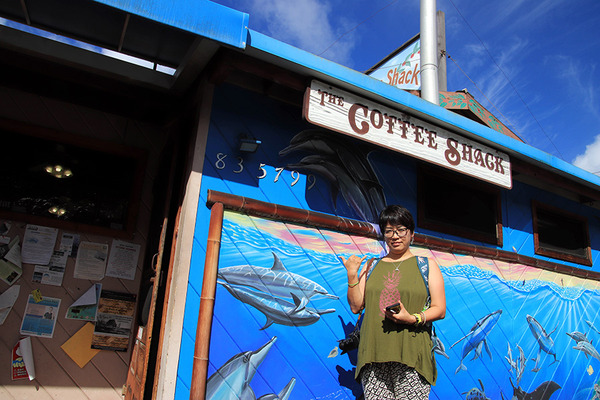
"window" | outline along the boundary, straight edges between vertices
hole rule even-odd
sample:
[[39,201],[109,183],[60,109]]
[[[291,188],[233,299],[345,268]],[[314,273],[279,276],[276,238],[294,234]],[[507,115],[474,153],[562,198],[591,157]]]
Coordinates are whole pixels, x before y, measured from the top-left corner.
[[77,136],[0,119],[0,133],[4,150],[0,170],[0,217],[68,229],[86,230],[93,233],[127,237],[133,233],[143,177],[145,152],[139,149],[101,141],[94,138]]
[[534,201],[533,204],[533,220],[535,253],[541,255],[567,261],[591,266],[591,252],[587,220],[583,217]]
[[451,172],[429,167],[423,167],[419,170],[417,226],[423,228],[500,246],[502,245],[502,230],[500,193],[498,189],[481,181],[468,178]]

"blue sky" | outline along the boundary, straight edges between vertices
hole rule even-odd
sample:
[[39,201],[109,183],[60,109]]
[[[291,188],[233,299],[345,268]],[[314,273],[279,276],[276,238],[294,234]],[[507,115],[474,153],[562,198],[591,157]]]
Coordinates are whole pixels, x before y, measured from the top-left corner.
[[[447,52],[455,62],[447,60],[448,91],[454,91],[466,88],[476,99],[530,145],[594,173],[600,173],[600,75],[597,70],[600,63],[600,0],[437,0],[437,8],[445,13]],[[212,0],[218,3],[250,14],[249,24],[251,29],[359,71],[365,71],[419,32],[419,0]]]

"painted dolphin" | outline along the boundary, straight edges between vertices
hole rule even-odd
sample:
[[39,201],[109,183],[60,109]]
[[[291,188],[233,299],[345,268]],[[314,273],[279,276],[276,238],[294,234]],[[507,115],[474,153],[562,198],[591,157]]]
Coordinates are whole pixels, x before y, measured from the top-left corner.
[[232,285],[238,285],[251,287],[265,293],[269,293],[275,296],[290,298],[292,293],[301,299],[306,297],[308,299],[318,295],[333,299],[338,299],[339,297],[329,293],[325,288],[313,281],[300,275],[287,271],[277,255],[273,252],[274,261],[271,268],[267,268],[248,265],[244,265],[221,268],[218,270],[217,277],[222,280]]
[[518,368],[517,363],[517,359],[513,360],[512,356],[512,352],[511,348],[510,343],[508,343],[508,347],[507,356],[505,356],[505,358],[509,364],[511,372],[513,370],[514,370],[516,374]]
[[295,384],[296,379],[292,377],[288,383],[277,395],[273,394],[267,394],[262,396],[257,399],[259,400],[288,400],[291,394],[291,392]]
[[548,334],[545,330],[533,316],[527,315],[526,318],[530,329],[533,335],[537,341],[539,346],[537,357],[534,359],[536,363],[532,371],[537,373],[540,369],[539,366],[540,356],[542,350],[548,354],[552,355],[554,357],[554,361],[550,364],[560,361],[556,358],[556,354],[553,348],[555,342],[549,337],[556,329],[556,328]]
[[446,352],[444,344],[435,333],[431,336],[431,338],[433,343],[432,350],[432,359],[434,353],[440,354],[448,359],[450,358],[448,354]]
[[257,371],[257,369],[265,359],[271,347],[278,338],[275,336],[265,344],[255,351],[248,351],[236,354],[224,364],[207,380],[206,387],[206,400],[232,400],[245,399],[252,400],[256,398],[252,389],[249,385]]
[[511,384],[513,388],[513,400],[549,400],[555,391],[562,387],[553,381],[548,381],[544,382],[538,386],[535,390],[530,393],[528,393],[521,389],[521,387],[515,387],[509,377],[509,379]]
[[490,359],[493,359],[492,354],[487,343],[487,337],[490,332],[497,323],[502,313],[502,309],[500,309],[481,318],[476,322],[467,335],[460,339],[451,346],[451,348],[457,344],[463,339],[467,339],[462,348],[462,355],[460,363],[455,373],[455,374],[462,370],[466,370],[467,368],[463,362],[465,358],[471,351],[475,350],[473,360],[474,360],[481,356],[482,348],[485,346],[486,351],[490,357]]
[[519,385],[523,372],[524,372],[527,360],[523,350],[518,344],[517,347],[519,351],[518,367],[517,374],[517,385]]
[[596,359],[600,360],[600,354],[594,347],[590,342],[584,341],[580,341],[572,348],[574,349],[582,351],[586,356],[586,358],[589,356],[596,358]]
[[590,326],[590,328],[594,330],[595,332],[600,333],[600,332],[594,325],[592,321],[588,320],[584,321]]
[[332,195],[333,204],[337,207],[337,194],[341,193],[345,201],[360,218],[365,221],[376,222],[376,214],[369,198],[368,187],[354,180],[345,169],[333,160],[330,160],[318,155],[305,156],[299,163],[292,164],[288,164],[287,168],[300,171],[308,171],[319,174],[333,186]]
[[576,331],[570,333],[568,332],[566,332],[567,335],[577,342],[577,343],[582,341],[589,342],[589,341],[587,338],[586,334]]
[[218,283],[225,287],[235,298],[255,308],[259,311],[264,314],[267,319],[266,324],[259,330],[264,330],[272,324],[276,323],[289,326],[307,326],[315,323],[320,319],[320,315],[335,312],[335,309],[328,309],[322,310],[306,307],[305,303],[292,293],[294,303],[270,295],[266,293],[256,291],[243,286],[234,286],[224,282],[218,281]]

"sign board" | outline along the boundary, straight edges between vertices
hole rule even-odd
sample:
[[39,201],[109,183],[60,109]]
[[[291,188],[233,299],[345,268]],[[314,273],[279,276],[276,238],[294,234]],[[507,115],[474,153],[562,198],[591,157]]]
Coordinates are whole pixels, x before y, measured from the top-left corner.
[[367,75],[393,86],[407,90],[419,90],[421,86],[420,71],[421,67],[420,56],[420,38],[417,37],[414,41],[411,41],[401,47],[397,54],[392,54],[368,71]]
[[320,82],[313,80],[305,95],[303,112],[306,119],[313,124],[345,134],[443,167],[510,189],[512,185],[510,160],[507,154],[491,148],[414,117]]

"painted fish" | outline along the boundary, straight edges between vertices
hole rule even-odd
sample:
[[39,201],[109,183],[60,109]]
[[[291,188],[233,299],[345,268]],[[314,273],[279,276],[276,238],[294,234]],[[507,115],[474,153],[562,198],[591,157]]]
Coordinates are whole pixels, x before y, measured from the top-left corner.
[[599,360],[600,360],[600,354],[594,347],[590,342],[584,341],[579,341],[573,348],[573,349],[582,351],[586,356],[586,359],[589,355],[590,356]]
[[485,347],[486,351],[490,357],[490,359],[493,359],[492,355],[486,340],[488,335],[497,323],[502,313],[502,309],[500,309],[481,318],[476,322],[467,335],[460,339],[451,346],[451,348],[464,339],[467,339],[462,348],[462,355],[460,363],[455,373],[455,374],[462,370],[466,370],[467,368],[463,362],[466,357],[471,351],[475,350],[473,360],[474,360],[481,356],[482,348]]
[[243,286],[230,285],[224,282],[218,281],[225,288],[236,298],[244,303],[252,306],[265,315],[267,319],[266,324],[259,330],[263,330],[275,323],[290,326],[307,326],[315,323],[320,319],[320,315],[335,312],[335,309],[326,309],[322,310],[309,307],[306,307],[306,303],[292,293],[293,303],[266,293],[256,291]]
[[265,293],[269,293],[274,296],[290,298],[292,293],[301,299],[304,298],[308,299],[318,296],[322,296],[332,299],[338,299],[339,297],[329,293],[324,287],[309,279],[297,274],[288,271],[282,263],[277,255],[273,252],[274,261],[271,268],[267,268],[249,265],[244,265],[220,268],[217,273],[217,277],[231,285],[244,286],[250,287]]
[[537,373],[540,369],[539,366],[540,356],[542,350],[548,354],[552,355],[554,357],[554,361],[550,364],[560,361],[556,358],[556,354],[554,350],[554,341],[549,337],[556,329],[556,328],[548,334],[538,321],[533,317],[527,314],[526,318],[529,325],[530,330],[537,341],[539,346],[537,357],[534,359],[536,363],[532,371]]
[[265,344],[255,351],[248,351],[236,354],[224,364],[213,374],[208,379],[206,385],[206,400],[237,400],[241,399],[250,400],[254,400],[255,396],[250,383],[256,373],[258,368],[265,359],[270,349],[278,338],[275,336]]

